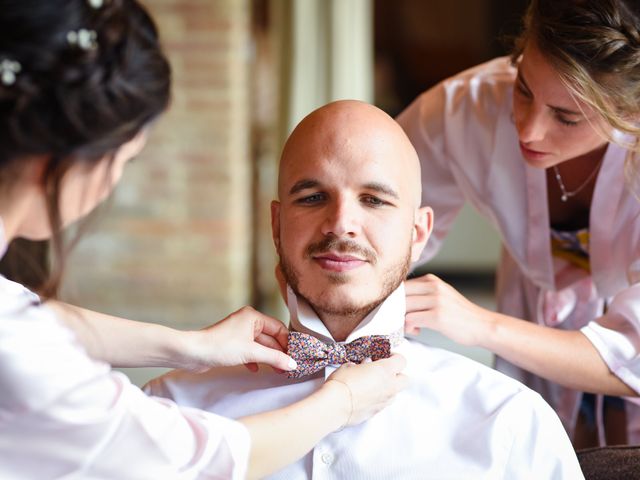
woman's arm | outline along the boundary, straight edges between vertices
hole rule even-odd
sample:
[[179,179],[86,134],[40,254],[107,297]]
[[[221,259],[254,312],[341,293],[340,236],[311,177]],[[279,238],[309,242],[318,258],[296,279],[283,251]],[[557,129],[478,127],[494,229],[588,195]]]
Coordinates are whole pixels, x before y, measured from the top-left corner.
[[273,411],[244,418],[240,420],[249,430],[252,442],[249,464],[249,478],[259,478],[274,472],[295,461],[304,455],[326,435],[343,427],[357,424],[369,418],[389,404],[397,393],[407,385],[407,378],[400,373],[407,362],[399,355],[395,355],[390,358],[360,365],[346,364],[331,375],[322,388],[308,397],[292,405]]
[[593,344],[579,331],[566,331],[543,326],[487,310],[469,301],[452,287],[432,274],[406,282],[407,301],[406,332],[416,334],[422,326],[435,330],[459,343],[485,348],[515,365],[542,377],[567,387],[582,391],[621,396],[638,396],[638,394],[611,372]]
[[295,369],[295,362],[284,353],[287,343],[287,328],[279,321],[262,314],[249,307],[242,308],[216,324],[198,331],[182,331],[156,324],[134,321],[95,312],[59,302],[51,301],[46,303],[76,334],[91,356],[117,367],[166,367],[202,371],[215,366],[246,364],[253,370],[256,363],[266,363],[282,370]]
[[[89,358],[67,329],[61,328],[52,318],[51,311],[22,298],[0,313],[0,337],[11,340],[0,344],[0,358],[8,359],[0,369],[0,384],[3,388],[0,409],[6,418],[20,420],[5,422],[8,430],[0,436],[16,440],[3,451],[7,464],[3,471],[43,471],[38,463],[67,471],[83,472],[89,477],[102,474],[110,478],[175,478],[180,473],[194,478],[199,473],[237,478],[245,474],[250,450],[250,466],[253,477],[269,473],[296,459],[314,446],[318,439],[346,423],[352,424],[382,409],[407,380],[399,374],[405,363],[401,357],[338,369],[320,391],[290,407],[246,419],[246,429],[234,421],[192,408],[181,408],[172,401],[149,397],[128,381],[125,375],[114,373]],[[46,408],[46,423],[42,422],[42,410]],[[0,294],[0,300],[8,300]]]

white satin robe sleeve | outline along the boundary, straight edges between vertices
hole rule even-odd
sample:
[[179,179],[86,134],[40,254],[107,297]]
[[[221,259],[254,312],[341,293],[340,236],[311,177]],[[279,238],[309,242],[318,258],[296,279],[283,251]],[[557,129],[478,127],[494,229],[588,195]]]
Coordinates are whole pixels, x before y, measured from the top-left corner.
[[612,372],[635,391],[640,393],[640,284],[636,284],[625,289],[614,297],[608,307],[606,314],[596,320],[590,322],[580,330],[591,342],[596,348]]
[[199,410],[179,407],[169,400],[148,397],[121,373],[112,371],[108,365],[90,359],[71,331],[60,324],[48,308],[33,303],[34,296],[19,286],[0,277],[0,479],[95,478],[112,479],[240,479],[245,477],[250,445],[249,433],[242,424]]
[[[514,72],[507,58],[500,58],[486,64],[472,68],[440,83],[422,94],[398,116],[397,120],[411,141],[420,158],[422,182],[422,205],[429,206],[434,209],[434,230],[418,263],[424,263],[435,255],[463,205],[467,201],[501,233],[504,226],[513,231],[504,215],[513,216],[512,212],[519,207],[519,199],[522,195],[522,188],[513,190],[522,173],[503,167],[504,156],[510,161],[512,144],[508,145],[506,155],[500,141],[504,129],[513,130],[513,124],[509,120],[511,89]],[[492,208],[493,203],[514,197],[517,203],[506,202],[503,206],[506,212],[499,212]],[[513,142],[517,147],[517,136]]]
[[[447,161],[447,155],[443,132],[444,126],[445,102],[445,91],[441,84],[424,93],[405,110],[400,115],[397,120],[409,137],[417,151],[422,163],[421,175],[423,188],[422,195],[422,205],[431,207],[434,211],[434,224],[433,231],[421,256],[419,263],[423,263],[434,257],[439,250],[457,215],[465,202],[465,197],[459,187]],[[433,120],[428,123],[424,122],[423,117]]]

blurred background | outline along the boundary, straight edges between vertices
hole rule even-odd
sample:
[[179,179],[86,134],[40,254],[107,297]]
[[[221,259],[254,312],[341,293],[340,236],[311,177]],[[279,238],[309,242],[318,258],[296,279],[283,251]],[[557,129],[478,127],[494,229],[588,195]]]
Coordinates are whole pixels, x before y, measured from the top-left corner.
[[[168,113],[156,124],[145,150],[128,168],[113,198],[97,210],[95,222],[72,255],[62,294],[64,300],[113,315],[186,329],[203,328],[246,304],[286,320],[286,313],[273,276],[275,257],[271,239],[269,204],[275,198],[278,158],[283,141],[298,121],[315,108],[335,99],[352,98],[374,103],[394,117],[422,91],[464,69],[508,52],[508,38],[517,31],[527,0],[259,0],[149,0],[144,2],[156,20],[174,72],[173,102]],[[436,273],[482,305],[492,308],[494,272],[500,247],[497,235],[469,206],[464,208],[439,255],[420,271]],[[14,268],[22,247],[39,253],[40,269],[47,269],[47,244],[14,244],[0,267],[5,274],[34,285],[40,280],[22,268]],[[419,339],[491,364],[491,354],[482,350],[459,347],[427,331]],[[136,384],[142,384],[162,369],[124,369]]]

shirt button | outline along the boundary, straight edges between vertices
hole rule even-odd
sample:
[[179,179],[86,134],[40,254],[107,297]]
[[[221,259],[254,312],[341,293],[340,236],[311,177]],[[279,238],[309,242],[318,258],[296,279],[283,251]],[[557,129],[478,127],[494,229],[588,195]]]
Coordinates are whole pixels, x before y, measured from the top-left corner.
[[331,465],[333,462],[333,455],[332,455],[329,453],[323,453],[321,456],[321,460],[324,464],[329,465]]

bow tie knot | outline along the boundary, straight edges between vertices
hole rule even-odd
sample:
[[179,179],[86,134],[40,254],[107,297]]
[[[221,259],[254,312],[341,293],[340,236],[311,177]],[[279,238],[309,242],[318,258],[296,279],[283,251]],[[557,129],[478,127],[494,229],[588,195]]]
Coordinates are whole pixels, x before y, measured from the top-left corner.
[[341,343],[325,343],[310,335],[298,332],[290,332],[288,342],[288,354],[298,363],[298,368],[288,373],[290,378],[297,378],[312,374],[330,365],[341,365],[348,362],[361,363],[369,357],[374,361],[384,358],[388,358],[391,354],[391,343],[388,337],[381,335],[361,337],[347,344]]
[[329,364],[338,365],[348,362],[348,356],[347,351],[344,345],[340,344],[335,344],[331,346],[334,348],[326,348],[326,354],[327,354],[326,358]]

